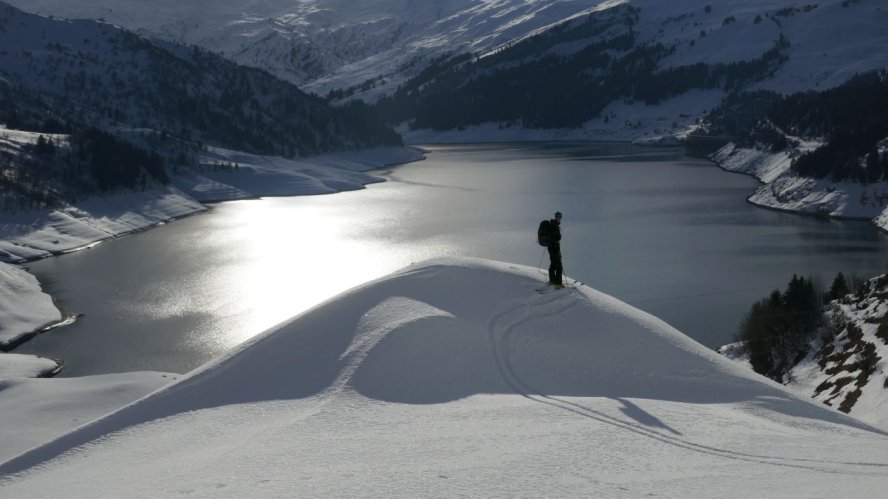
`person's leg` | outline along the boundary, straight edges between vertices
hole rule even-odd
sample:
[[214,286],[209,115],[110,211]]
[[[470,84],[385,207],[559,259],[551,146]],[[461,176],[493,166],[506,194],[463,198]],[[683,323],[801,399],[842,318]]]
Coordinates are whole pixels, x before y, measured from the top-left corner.
[[555,251],[555,246],[549,246],[547,247],[550,259],[550,265],[548,271],[549,279],[549,283],[556,284],[556,261],[560,259],[560,251]]
[[[562,275],[563,273],[562,259],[561,258],[560,247],[557,247],[555,251],[552,251],[553,255],[551,259],[553,271],[550,271],[550,282],[554,278],[554,283],[560,285],[563,283]],[[555,276],[551,276],[553,274]]]

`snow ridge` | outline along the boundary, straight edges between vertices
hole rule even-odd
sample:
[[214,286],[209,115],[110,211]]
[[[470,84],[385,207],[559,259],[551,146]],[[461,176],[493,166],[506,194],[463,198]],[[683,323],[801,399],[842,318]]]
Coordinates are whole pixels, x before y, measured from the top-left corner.
[[[357,492],[392,495],[463,493],[510,495],[521,491],[630,496],[655,490],[672,495],[699,489],[701,472],[712,478],[705,494],[760,493],[834,493],[840,489],[875,494],[888,472],[888,437],[832,409],[811,403],[702,347],[654,317],[582,285],[545,294],[534,292],[542,283],[538,270],[504,263],[462,259],[446,259],[423,263],[354,289],[254,339],[225,356],[121,410],[0,465],[0,490],[15,496],[62,489],[76,495],[115,495],[133,487],[153,496],[171,496],[187,490],[228,495],[279,495],[295,487],[314,496]],[[754,475],[760,478],[734,490],[734,479]],[[143,459],[164,448],[165,460]],[[615,480],[631,489],[621,492],[609,485]]]

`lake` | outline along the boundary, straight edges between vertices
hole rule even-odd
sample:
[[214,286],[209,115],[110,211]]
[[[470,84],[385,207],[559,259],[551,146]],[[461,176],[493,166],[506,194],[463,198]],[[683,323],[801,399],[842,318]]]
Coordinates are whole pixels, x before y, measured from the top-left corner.
[[562,249],[566,275],[653,313],[711,349],[730,341],[751,304],[777,287],[783,289],[793,274],[821,276],[827,287],[837,271],[868,277],[888,270],[888,238],[866,223],[818,219],[756,208],[744,201],[759,183],[753,178],[724,172],[709,161],[688,157],[682,148],[599,143],[430,145],[428,159],[379,173],[387,182],[371,185],[365,190],[326,195],[240,201],[215,204],[210,211],[134,235],[112,240],[85,251],[27,264],[66,311],[85,314],[74,325],[41,335],[15,351],[61,358],[66,364],[63,377],[146,369],[185,373],[260,332],[350,288],[413,263],[438,256],[472,256],[547,268],[548,258],[534,240],[538,222],[558,211],[564,212]]

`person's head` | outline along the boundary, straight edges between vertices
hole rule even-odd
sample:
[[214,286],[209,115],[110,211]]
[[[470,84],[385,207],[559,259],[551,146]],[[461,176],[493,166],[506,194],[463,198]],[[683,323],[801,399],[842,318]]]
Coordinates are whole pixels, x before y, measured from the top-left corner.
[[560,222],[562,218],[562,214],[560,211],[556,211],[554,217],[554,219]]

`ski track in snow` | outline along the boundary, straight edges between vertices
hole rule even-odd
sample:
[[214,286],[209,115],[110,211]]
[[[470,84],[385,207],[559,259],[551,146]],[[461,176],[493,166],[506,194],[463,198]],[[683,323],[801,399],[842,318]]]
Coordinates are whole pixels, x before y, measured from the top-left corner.
[[[834,461],[751,454],[699,444],[676,436],[681,434],[664,425],[673,435],[655,431],[638,424],[622,420],[574,402],[545,394],[520,378],[513,368],[508,352],[510,338],[518,327],[528,322],[555,317],[576,306],[585,298],[582,293],[570,288],[564,288],[565,293],[554,293],[554,298],[550,298],[552,292],[512,302],[512,306],[492,316],[488,323],[490,342],[498,371],[507,384],[518,394],[532,401],[576,414],[589,419],[687,450],[718,457],[767,465],[788,467],[828,473],[854,475],[883,475],[888,468],[888,463]],[[877,468],[880,472],[869,472],[852,468]],[[852,469],[840,469],[836,467],[849,467]]]

